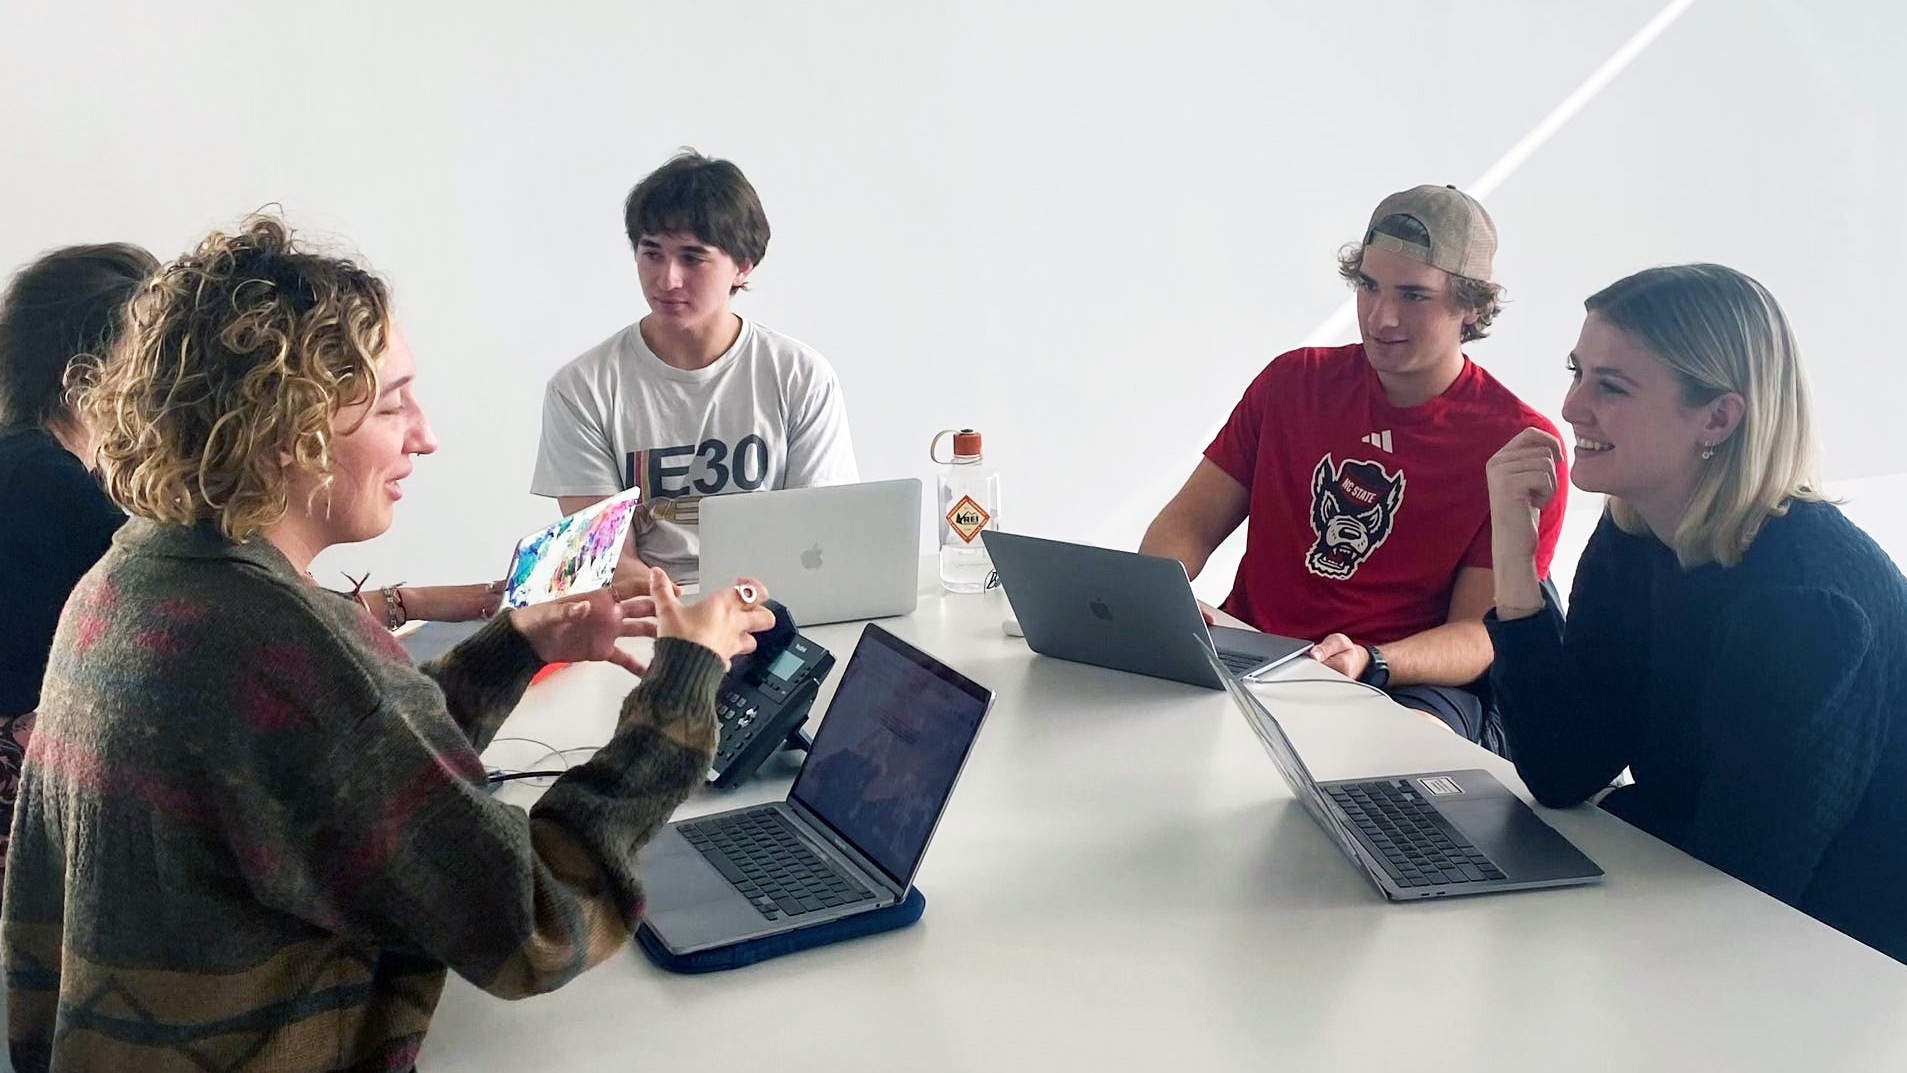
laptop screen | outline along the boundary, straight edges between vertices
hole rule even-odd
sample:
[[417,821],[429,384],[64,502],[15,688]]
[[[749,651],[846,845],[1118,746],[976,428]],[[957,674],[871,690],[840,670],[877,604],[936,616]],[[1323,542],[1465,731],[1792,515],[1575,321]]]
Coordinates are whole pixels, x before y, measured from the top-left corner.
[[870,623],[849,662],[789,796],[801,804],[899,884],[910,884],[991,700],[991,692]]
[[1263,744],[1295,796],[1317,821],[1349,848],[1352,840],[1349,832],[1331,809],[1327,809],[1322,792],[1281,726],[1243,682],[1226,672],[1215,656],[1208,652],[1207,657],[1219,673],[1225,687],[1234,703]]

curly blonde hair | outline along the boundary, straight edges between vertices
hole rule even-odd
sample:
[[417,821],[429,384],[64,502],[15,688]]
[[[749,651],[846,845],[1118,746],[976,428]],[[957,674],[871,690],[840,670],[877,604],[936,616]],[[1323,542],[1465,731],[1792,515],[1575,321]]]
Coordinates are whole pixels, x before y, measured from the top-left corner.
[[109,494],[131,514],[181,525],[211,520],[228,539],[242,542],[286,516],[292,484],[302,475],[317,480],[316,493],[329,492],[333,421],[342,410],[377,398],[379,360],[387,346],[390,302],[385,283],[351,261],[308,251],[296,242],[290,226],[273,215],[254,215],[233,234],[213,232],[192,252],[157,272],[133,298],[124,335],[78,396],[80,408],[97,435],[98,471]]

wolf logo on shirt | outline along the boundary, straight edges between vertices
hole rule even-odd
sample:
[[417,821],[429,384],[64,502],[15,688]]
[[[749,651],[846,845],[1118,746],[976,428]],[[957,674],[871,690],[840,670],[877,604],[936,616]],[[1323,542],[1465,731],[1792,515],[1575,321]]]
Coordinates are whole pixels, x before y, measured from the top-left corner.
[[1317,538],[1305,556],[1308,571],[1331,580],[1347,580],[1389,536],[1406,488],[1401,470],[1394,475],[1375,461],[1347,460],[1339,466],[1328,452],[1315,467],[1312,484],[1311,523]]

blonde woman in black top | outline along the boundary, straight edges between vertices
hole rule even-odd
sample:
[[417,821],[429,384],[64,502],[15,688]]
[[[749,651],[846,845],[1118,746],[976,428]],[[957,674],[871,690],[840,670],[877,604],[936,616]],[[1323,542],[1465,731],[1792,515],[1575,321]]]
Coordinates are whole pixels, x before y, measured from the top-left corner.
[[1567,615],[1539,586],[1532,563],[1534,511],[1554,492],[1553,464],[1563,446],[1539,430],[1526,430],[1490,460],[1496,608],[1485,620],[1496,653],[1492,674],[1515,764],[1534,795],[1548,806],[1571,805],[1597,795],[1626,767],[1635,781],[1604,796],[1603,808],[1897,959],[1907,961],[1907,920],[1899,901],[1907,873],[1907,580],[1882,550],[1818,493],[1808,392],[1793,334],[1775,298],[1755,280],[1720,265],[1650,268],[1588,298],[1587,317],[1569,364],[1573,379],[1561,413],[1576,435],[1572,484],[1609,495],[1608,507],[1577,568]]

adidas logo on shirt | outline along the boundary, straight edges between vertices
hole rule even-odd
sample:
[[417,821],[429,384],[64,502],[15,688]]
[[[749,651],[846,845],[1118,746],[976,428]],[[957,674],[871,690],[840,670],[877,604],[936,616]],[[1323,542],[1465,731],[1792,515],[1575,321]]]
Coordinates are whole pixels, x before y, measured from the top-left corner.
[[1371,433],[1361,438],[1361,442],[1374,446],[1388,453],[1393,453],[1391,429]]

